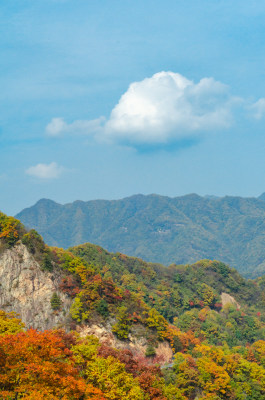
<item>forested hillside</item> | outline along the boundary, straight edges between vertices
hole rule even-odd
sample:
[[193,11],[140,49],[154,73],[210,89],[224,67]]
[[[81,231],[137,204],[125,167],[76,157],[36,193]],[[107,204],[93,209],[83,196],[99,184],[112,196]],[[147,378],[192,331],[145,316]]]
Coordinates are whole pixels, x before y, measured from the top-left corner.
[[[53,315],[66,311],[64,302],[66,297],[71,301],[69,317],[68,334],[63,329],[42,332],[26,328],[16,315],[5,310],[0,312],[0,397],[7,400],[20,398],[29,399],[129,400],[262,399],[265,395],[265,281],[262,277],[253,282],[241,277],[237,271],[218,261],[203,260],[193,264],[164,266],[150,263],[118,253],[110,253],[98,246],[87,244],[65,250],[45,245],[40,235],[34,230],[27,231],[18,220],[0,213],[0,272],[8,255],[23,246],[28,250],[27,264],[31,258],[37,262],[44,279],[60,278],[59,289],[50,297],[50,307]],[[124,347],[117,351],[109,342],[86,334],[91,325],[108,328]],[[164,360],[158,356],[157,349],[166,342],[174,355],[171,366],[160,368]],[[145,354],[125,349],[132,337],[137,337],[141,343],[145,343]],[[5,282],[1,281],[0,299],[4,299]],[[19,281],[14,278],[14,289],[18,290]],[[13,305],[1,303],[1,307],[8,308]]]
[[[254,281],[245,279],[234,269],[230,268],[222,262],[209,260],[202,260],[190,265],[172,265],[168,267],[158,264],[147,263],[140,259],[129,257],[120,253],[109,253],[101,247],[89,244],[85,244],[69,249],[72,253],[88,262],[98,266],[102,275],[106,278],[111,278],[120,288],[137,294],[144,302],[158,311],[169,321],[183,330],[188,330],[192,327],[197,331],[197,335],[205,334],[214,343],[228,342],[232,345],[251,342],[257,338],[254,320],[259,316],[263,315],[263,310],[265,303],[265,279],[261,277]],[[231,315],[237,319],[237,329],[241,330],[232,335],[227,323]],[[226,303],[226,298],[232,307],[228,313],[218,313]],[[208,308],[204,318],[200,319],[201,311],[204,307]],[[242,314],[248,313],[247,319],[242,318]],[[231,299],[230,295],[235,301],[230,303]],[[214,328],[215,334],[210,335]],[[206,324],[204,319],[208,320]]]
[[24,210],[16,216],[28,227],[36,229],[44,238],[48,244],[65,248],[87,242],[98,244],[114,252],[118,251],[133,256],[139,257],[152,262],[158,262],[168,265],[172,263],[180,264],[193,263],[200,259],[219,259],[233,267],[246,276],[251,277],[260,276],[265,270],[265,200],[253,198],[227,197],[222,198],[202,197],[194,194],[181,197],[172,198],[155,195],[144,196],[139,194],[122,200],[110,201],[99,200],[86,202],[78,201],[65,205],[61,205],[49,200],[42,200],[32,207]]

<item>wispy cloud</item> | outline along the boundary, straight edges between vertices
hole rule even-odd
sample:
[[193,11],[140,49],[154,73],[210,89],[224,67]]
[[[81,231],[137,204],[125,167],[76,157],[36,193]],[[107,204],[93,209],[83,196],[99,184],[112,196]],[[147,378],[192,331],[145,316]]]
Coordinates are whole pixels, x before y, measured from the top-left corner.
[[45,180],[50,179],[54,179],[59,178],[64,169],[61,165],[60,167],[56,162],[51,162],[50,164],[46,164],[40,163],[34,166],[29,167],[25,172],[29,175],[39,179],[43,179]]
[[77,120],[70,124],[66,123],[63,118],[57,117],[52,119],[46,127],[46,131],[47,135],[55,137],[61,136],[65,134],[95,134],[102,131],[103,125],[104,127],[105,118],[101,117],[97,119],[91,120]]
[[260,99],[249,107],[250,110],[254,118],[258,120],[262,119],[265,115],[265,98],[260,98]]
[[228,129],[234,123],[235,108],[250,109],[253,117],[259,119],[265,114],[265,99],[261,99],[251,106],[243,99],[231,94],[228,86],[212,78],[203,78],[197,84],[178,73],[168,72],[159,72],[151,77],[131,84],[128,89],[121,97],[118,103],[112,110],[108,119],[103,117],[92,120],[78,120],[68,125],[62,118],[53,118],[46,128],[46,133],[51,136],[58,136],[66,134],[90,134],[100,141],[124,143],[134,146],[151,145],[166,145],[183,141],[197,139],[207,132]]

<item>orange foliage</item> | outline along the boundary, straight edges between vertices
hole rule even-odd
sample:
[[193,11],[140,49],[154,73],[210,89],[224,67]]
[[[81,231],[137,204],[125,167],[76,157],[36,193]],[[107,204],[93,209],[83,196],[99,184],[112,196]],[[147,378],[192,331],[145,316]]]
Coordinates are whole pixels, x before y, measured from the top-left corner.
[[163,333],[163,337],[169,341],[174,352],[178,350],[174,348],[174,339],[178,337],[180,344],[181,342],[182,349],[183,351],[187,351],[188,349],[192,348],[197,345],[200,344],[200,340],[193,335],[195,334],[191,331],[183,332],[178,328],[172,325],[167,326],[167,330]]
[[54,332],[50,331],[40,332],[31,329],[26,332],[22,332],[15,335],[7,335],[0,337],[0,347],[1,351],[0,362],[0,395],[2,399],[11,399],[18,396],[23,396],[23,399],[55,399],[59,398],[64,399],[82,399],[86,391],[85,381],[79,375],[79,371],[74,365],[71,352],[68,347],[73,340],[71,336],[65,335],[61,332]]

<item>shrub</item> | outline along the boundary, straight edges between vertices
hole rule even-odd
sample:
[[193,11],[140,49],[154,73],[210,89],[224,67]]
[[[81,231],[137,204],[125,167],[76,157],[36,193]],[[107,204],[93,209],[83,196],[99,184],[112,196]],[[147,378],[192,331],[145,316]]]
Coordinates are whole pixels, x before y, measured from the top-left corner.
[[107,318],[109,316],[108,303],[103,299],[101,299],[96,305],[96,311],[100,314],[105,318]]
[[41,265],[43,269],[49,271],[50,273],[53,269],[53,266],[51,256],[49,253],[45,253],[42,260]]
[[22,242],[28,249],[32,254],[35,254],[36,252],[41,253],[43,253],[45,249],[45,245],[43,240],[41,236],[33,229],[31,229],[28,233],[24,234],[22,238]]
[[149,344],[146,349],[145,356],[148,357],[154,357],[156,354],[155,348],[150,344]]

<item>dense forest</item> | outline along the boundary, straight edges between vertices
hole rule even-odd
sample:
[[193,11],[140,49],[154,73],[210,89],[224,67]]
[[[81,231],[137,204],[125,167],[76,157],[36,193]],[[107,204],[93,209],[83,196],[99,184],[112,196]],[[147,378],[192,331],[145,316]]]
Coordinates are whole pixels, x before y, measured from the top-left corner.
[[[66,250],[47,246],[40,235],[34,230],[27,231],[18,220],[0,213],[0,254],[16,248],[18,243],[23,243],[48,276],[55,272],[60,275],[60,290],[50,298],[50,306],[55,314],[64,307],[59,293],[65,293],[72,301],[70,312],[71,326],[67,331],[60,329],[42,332],[26,328],[17,315],[4,310],[0,312],[0,399],[53,399],[138,400],[250,399],[262,399],[265,395],[265,279],[247,280],[225,264],[214,260],[202,260],[193,264],[164,266],[150,263],[118,253],[110,253],[99,246],[85,244]],[[128,350],[118,350],[92,336],[79,336],[78,327],[96,322],[103,324],[110,323],[112,332],[119,340],[127,342],[132,334],[145,338],[148,344],[144,358]],[[160,342],[167,342],[175,354],[171,365],[164,365],[155,353]]]
[[17,216],[27,227],[36,229],[43,237],[47,244],[65,248],[87,242],[100,245],[112,252],[119,252],[132,256],[139,257],[151,262],[158,262],[168,265],[172,263],[181,264],[193,263],[201,259],[218,259],[235,268],[246,277],[256,278],[265,272],[265,249],[264,245],[265,229],[265,207],[264,194],[258,198],[247,198],[226,196],[221,198],[199,196],[194,194],[184,196],[172,198],[156,195],[136,195],[120,200],[109,201],[103,200],[87,201],[77,201],[68,204],[62,205],[46,199],[39,200],[35,205],[20,212]]

